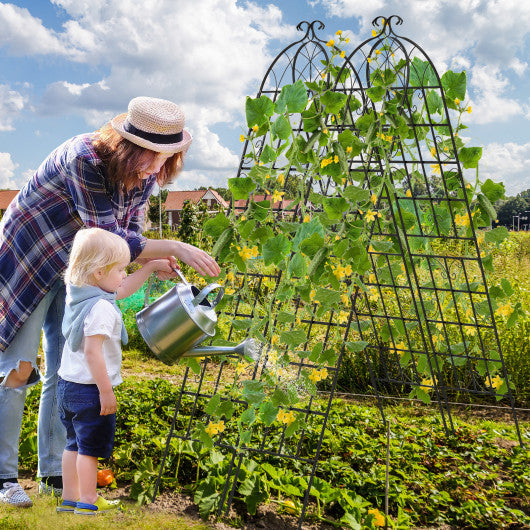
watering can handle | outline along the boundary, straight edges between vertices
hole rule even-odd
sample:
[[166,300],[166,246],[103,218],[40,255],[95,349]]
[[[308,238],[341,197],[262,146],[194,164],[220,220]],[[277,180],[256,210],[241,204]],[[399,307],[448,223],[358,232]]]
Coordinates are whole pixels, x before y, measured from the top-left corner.
[[212,307],[215,307],[222,298],[224,294],[225,290],[220,284],[216,283],[209,285],[202,289],[200,293],[195,297],[193,301],[193,305],[196,306],[202,302],[212,291],[218,288],[220,289],[218,295],[212,303]]

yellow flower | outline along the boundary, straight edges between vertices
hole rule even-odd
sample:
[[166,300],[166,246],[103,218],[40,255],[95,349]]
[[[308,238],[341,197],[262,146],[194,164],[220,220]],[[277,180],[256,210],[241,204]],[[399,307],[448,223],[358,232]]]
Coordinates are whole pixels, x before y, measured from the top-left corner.
[[233,282],[235,280],[235,276],[233,272],[231,271],[229,271],[226,275],[226,281],[231,282]]
[[327,378],[328,376],[328,372],[326,368],[322,368],[320,372],[321,380],[323,380]]
[[279,337],[277,335],[273,335],[271,339],[271,345],[277,344],[279,341]]
[[377,49],[376,48],[375,52],[377,55],[381,54],[381,51]]
[[336,155],[335,154],[333,161],[335,162],[333,163],[338,163],[339,161],[339,157]]
[[240,141],[243,142],[244,142],[246,138],[245,137],[242,133],[240,136]]
[[259,252],[257,247],[256,246],[252,247],[247,247],[245,246],[238,252],[244,261],[252,258],[257,257]]
[[305,223],[308,223],[311,219],[310,215],[308,214],[306,214],[303,219],[304,224]]
[[370,199],[371,201],[374,205],[375,206],[377,202],[377,196],[378,195],[372,194]]
[[369,209],[366,213],[365,216],[365,220],[369,222],[374,221],[375,219],[376,212],[374,212]]
[[508,317],[510,316],[512,312],[512,308],[509,302],[507,304],[501,305],[496,309],[495,314],[498,316]]
[[340,57],[343,58],[345,57],[345,51],[343,51],[340,53]]
[[349,145],[346,149],[346,153],[349,154],[352,152],[352,147],[350,146]]
[[220,433],[224,432],[225,428],[224,420],[223,422],[222,420],[218,422],[217,425],[218,432]]
[[322,133],[327,135],[328,133],[328,129],[326,128],[322,131],[324,132]]
[[465,227],[470,225],[470,219],[467,213],[462,214],[464,215],[456,214],[455,217],[455,224],[459,226]]
[[215,435],[219,432],[217,424],[210,421],[208,425],[205,430],[207,434],[211,437]]
[[349,43],[350,40],[348,36],[345,40],[346,43]]
[[336,42],[332,39],[331,39],[325,44],[329,47],[333,47],[335,43]]
[[349,296],[345,293],[344,293],[342,294],[341,295],[341,300],[343,304],[347,305],[350,301],[350,300]]
[[468,106],[466,110],[469,114],[470,112],[471,114],[472,110],[471,106]]
[[454,103],[456,104],[454,105],[459,105],[460,103],[460,102],[459,98],[455,98]]
[[368,278],[368,282],[371,283],[375,283],[376,281],[376,275],[374,273],[370,273]]
[[487,376],[486,379],[485,384],[496,390],[497,390],[502,386],[504,382],[502,378],[498,375],[493,378],[490,378],[490,376]]
[[284,185],[285,181],[285,177],[283,173],[280,173],[277,178],[277,180],[280,185]]
[[440,165],[438,164],[431,164],[431,169],[432,169],[434,174],[440,174]]
[[412,193],[410,189],[409,188],[406,192],[406,196],[408,197],[412,197]]
[[348,322],[349,316],[349,312],[344,311],[340,311],[337,317],[337,321],[339,324]]
[[257,124],[252,127],[253,132],[257,132],[259,128]]
[[427,388],[427,391],[430,391],[434,385],[433,379],[431,378],[424,378],[421,383],[421,387]]
[[276,419],[281,423],[285,424],[288,426],[293,423],[296,419],[296,417],[293,412],[293,411],[286,413],[281,408],[279,411]]
[[379,298],[378,290],[375,288],[372,287],[368,289],[368,296],[369,300],[373,302],[377,302]]
[[430,150],[430,152],[433,157],[436,156],[436,148],[434,147],[433,146]]
[[376,37],[378,34],[376,30],[372,30],[372,37]]
[[324,79],[325,79],[326,75],[326,73],[324,72],[322,73],[321,74],[321,78]]
[[377,509],[369,509],[368,512],[369,514],[373,515],[373,522],[374,526],[379,527],[385,526],[385,518],[383,514]]
[[[395,352],[401,354],[399,355],[403,355],[405,349],[406,350],[408,349],[402,340],[400,343],[396,344],[394,350]],[[399,349],[399,353],[398,351]]]
[[342,30],[337,30],[336,35],[340,36],[342,34]]
[[285,192],[281,192],[277,190],[275,190],[272,196],[272,199],[273,203],[282,200],[282,198]]
[[372,60],[369,56],[367,59],[368,64],[369,62],[370,64]]

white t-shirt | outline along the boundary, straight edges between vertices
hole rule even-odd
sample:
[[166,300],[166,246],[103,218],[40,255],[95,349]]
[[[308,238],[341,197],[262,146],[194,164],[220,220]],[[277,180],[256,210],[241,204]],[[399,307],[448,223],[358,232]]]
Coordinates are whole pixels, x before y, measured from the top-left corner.
[[86,317],[84,323],[84,336],[78,351],[72,351],[66,342],[63,351],[61,365],[58,373],[61,378],[67,381],[83,384],[95,384],[87,363],[84,351],[85,336],[101,335],[105,336],[102,346],[103,355],[111,385],[116,386],[122,382],[121,371],[122,354],[121,347],[122,316],[109,301],[102,299],[96,302]]

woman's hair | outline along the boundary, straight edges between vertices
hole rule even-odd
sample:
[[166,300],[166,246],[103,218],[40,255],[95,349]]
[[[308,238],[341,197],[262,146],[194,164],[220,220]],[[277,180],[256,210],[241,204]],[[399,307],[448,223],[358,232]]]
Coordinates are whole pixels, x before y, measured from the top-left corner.
[[88,228],[78,231],[74,239],[72,248],[70,252],[69,261],[64,277],[65,282],[74,285],[79,286],[91,284],[93,280],[93,275],[98,269],[103,268],[109,270],[115,265],[126,261],[130,262],[130,253],[129,246],[123,238],[109,231],[98,228]]
[[[128,191],[139,185],[141,179],[140,172],[157,156],[156,152],[139,146],[124,138],[108,123],[97,132],[93,145],[98,155],[106,166],[109,179],[113,184],[122,183]],[[179,152],[168,158],[157,175],[157,182],[161,188],[178,175],[183,167],[183,152]],[[149,161],[149,153],[152,157]]]

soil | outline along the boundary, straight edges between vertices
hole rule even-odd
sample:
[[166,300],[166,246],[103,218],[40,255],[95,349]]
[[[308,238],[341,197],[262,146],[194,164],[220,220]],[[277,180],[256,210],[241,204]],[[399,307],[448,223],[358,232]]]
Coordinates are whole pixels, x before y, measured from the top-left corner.
[[[236,528],[243,530],[298,530],[298,517],[287,514],[279,514],[275,505],[271,503],[267,505],[260,505],[256,514],[252,517],[243,509],[238,513],[235,509],[231,509],[230,515],[227,519],[237,520],[237,526],[232,526],[226,522],[210,517],[207,524],[214,530],[231,530]],[[189,496],[178,492],[165,492],[157,496],[155,502],[143,507],[149,512],[163,512],[167,514],[171,514],[190,521],[190,525],[205,521],[201,519],[198,508]],[[30,473],[20,472],[19,483],[29,496],[38,495],[38,484]],[[103,495],[108,499],[120,499],[131,503],[129,492],[131,486],[125,485],[118,485],[117,489],[108,489]],[[314,523],[303,522],[302,530],[330,530],[338,528],[322,522]]]

